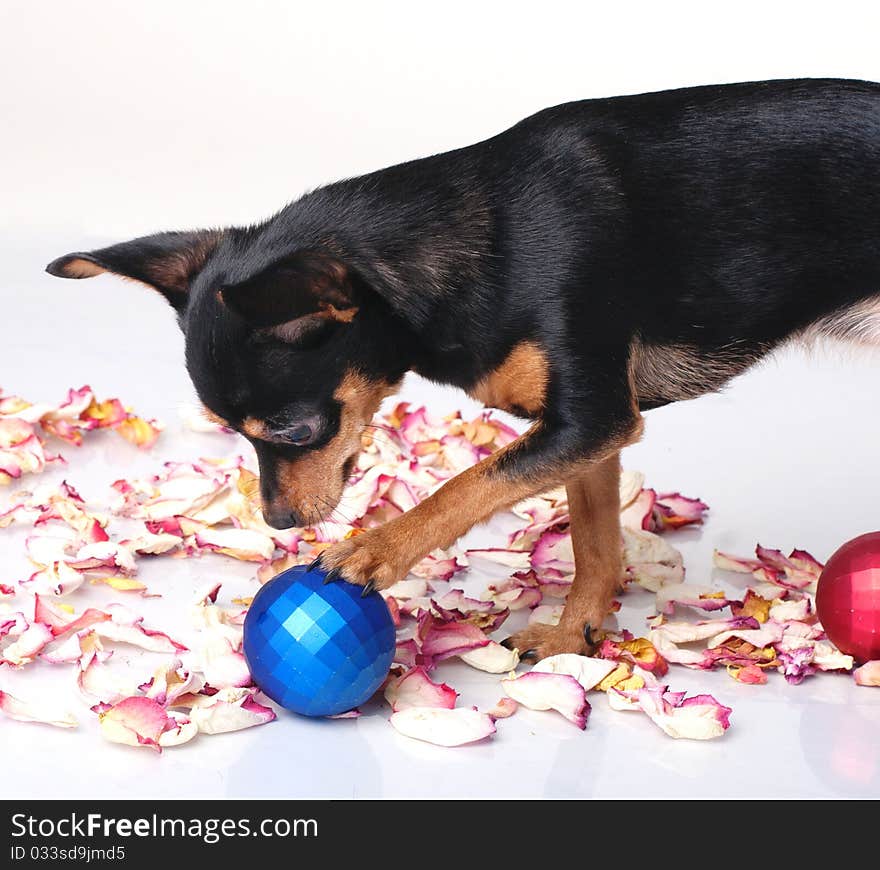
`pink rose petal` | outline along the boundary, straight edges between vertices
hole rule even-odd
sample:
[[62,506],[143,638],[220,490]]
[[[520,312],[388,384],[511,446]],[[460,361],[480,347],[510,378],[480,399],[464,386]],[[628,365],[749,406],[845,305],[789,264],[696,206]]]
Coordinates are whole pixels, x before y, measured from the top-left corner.
[[472,667],[485,672],[495,674],[508,673],[518,666],[520,659],[517,650],[510,650],[495,641],[491,641],[484,646],[476,648],[460,654],[461,660]]
[[420,643],[420,654],[426,657],[433,662],[438,662],[450,657],[458,655],[489,644],[489,639],[477,626],[464,622],[442,622],[430,614],[426,614],[420,619],[416,641]]
[[32,662],[45,646],[53,640],[53,634],[49,627],[41,623],[35,622],[19,635],[16,641],[5,647],[0,655],[0,664],[6,664],[16,668],[21,667]]
[[721,610],[730,604],[730,600],[725,597],[716,597],[719,590],[710,587],[684,583],[664,585],[656,592],[656,602],[657,612],[671,615],[678,606],[707,611]]
[[270,708],[257,702],[254,697],[254,690],[238,688],[227,688],[220,691],[202,704],[192,707],[190,714],[192,721],[196,723],[200,732],[208,734],[216,734],[239,730],[268,723],[276,718],[275,712]]
[[465,708],[446,709],[441,708],[411,707],[392,714],[390,721],[393,727],[401,734],[408,737],[446,747],[453,747],[477,742],[493,735],[496,731],[492,717],[476,710]]
[[486,713],[494,720],[508,718],[515,714],[519,706],[518,703],[509,697],[504,697],[499,700],[494,707]]
[[729,727],[729,718],[731,709],[722,705],[710,695],[701,695],[682,700],[675,698],[670,703],[670,695],[659,688],[647,688],[638,691],[637,696],[640,707],[667,735],[677,738],[705,740],[722,736]]
[[533,710],[556,710],[581,729],[585,729],[591,708],[586,699],[584,687],[573,677],[567,674],[535,672],[534,670],[519,677],[504,679],[500,682],[507,695],[519,703]]
[[47,724],[63,728],[74,728],[78,725],[76,718],[69,712],[51,708],[42,703],[38,704],[24,701],[4,691],[0,691],[0,711],[9,718],[23,722],[30,722]]
[[136,696],[123,699],[99,716],[102,735],[110,741],[135,746],[145,746],[161,752],[160,737],[166,730],[178,728],[176,721],[170,718],[162,706],[150,698]]
[[874,660],[866,663],[853,671],[853,676],[857,685],[864,686],[880,686],[880,661]]
[[398,678],[388,683],[385,690],[385,697],[394,712],[412,707],[453,708],[459,693],[444,683],[440,684],[432,682],[423,667],[416,667]]
[[572,654],[557,654],[543,659],[534,665],[530,673],[566,674],[577,680],[586,692],[593,689],[609,674],[616,669],[617,665],[615,661]]

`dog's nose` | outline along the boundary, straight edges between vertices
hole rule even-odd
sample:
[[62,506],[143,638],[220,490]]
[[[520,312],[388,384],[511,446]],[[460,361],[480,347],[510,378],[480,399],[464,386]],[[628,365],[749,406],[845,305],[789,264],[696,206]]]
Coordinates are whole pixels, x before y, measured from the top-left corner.
[[280,507],[271,507],[264,511],[264,518],[268,525],[279,530],[303,525],[302,519],[298,513],[287,507],[282,506]]

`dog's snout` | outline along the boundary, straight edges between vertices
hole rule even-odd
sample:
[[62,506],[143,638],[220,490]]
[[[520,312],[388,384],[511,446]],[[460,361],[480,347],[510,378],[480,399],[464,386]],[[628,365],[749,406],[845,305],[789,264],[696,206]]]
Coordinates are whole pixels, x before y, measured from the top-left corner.
[[279,530],[294,527],[300,527],[305,525],[304,518],[297,512],[287,506],[282,505],[276,506],[270,505],[265,507],[264,512],[264,518],[267,524],[272,527]]

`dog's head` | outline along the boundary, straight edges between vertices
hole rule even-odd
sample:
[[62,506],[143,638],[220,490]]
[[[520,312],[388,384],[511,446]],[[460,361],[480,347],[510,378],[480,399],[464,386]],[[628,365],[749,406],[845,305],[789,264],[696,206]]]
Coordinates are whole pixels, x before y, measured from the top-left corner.
[[108,271],[146,284],[160,292],[176,311],[185,336],[187,368],[208,415],[243,434],[254,445],[259,461],[264,518],[274,528],[307,525],[329,515],[336,506],[361,446],[361,433],[385,396],[391,394],[406,368],[396,319],[343,258],[321,247],[299,248],[267,241],[252,230],[232,230],[158,234],[87,253],[70,254],[53,261],[46,269],[51,275],[85,279]]

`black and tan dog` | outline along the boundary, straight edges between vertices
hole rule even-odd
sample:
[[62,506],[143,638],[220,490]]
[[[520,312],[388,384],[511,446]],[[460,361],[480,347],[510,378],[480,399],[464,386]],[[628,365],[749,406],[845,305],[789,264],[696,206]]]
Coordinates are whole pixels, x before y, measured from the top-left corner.
[[188,371],[207,410],[249,439],[259,456],[264,517],[276,528],[307,524],[338,502],[370,416],[410,369],[534,421],[514,443],[459,475],[411,511],[383,526],[329,548],[322,561],[348,582],[387,588],[431,549],[449,545],[476,524],[519,500],[564,482],[569,497],[576,577],[559,626],[533,625],[510,640],[537,655],[591,650],[590,628],[601,625],[621,576],[618,481],[620,450],[640,438],[643,410],[713,391],[785,340],[819,334],[872,341],[880,328],[880,85],[855,81],[797,80],[708,87],[573,103],[542,111],[488,141],[316,189],[257,227],[158,234],[87,253],[68,254],[48,266],[50,274],[79,279],[110,271],[155,287],[175,307],[185,333]]

